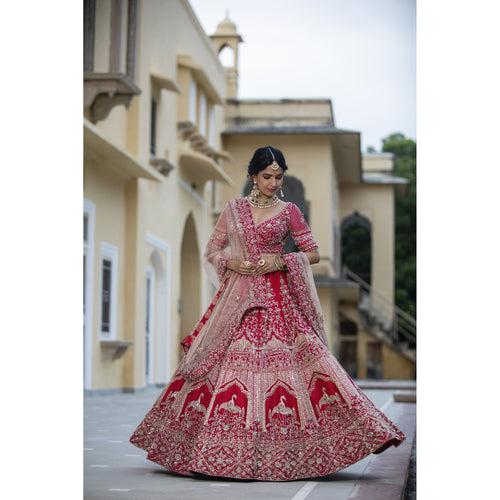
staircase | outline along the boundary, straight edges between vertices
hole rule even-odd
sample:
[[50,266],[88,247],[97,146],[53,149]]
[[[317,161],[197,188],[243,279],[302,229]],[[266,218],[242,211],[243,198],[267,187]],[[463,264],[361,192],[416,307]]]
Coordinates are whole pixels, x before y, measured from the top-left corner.
[[362,278],[345,266],[342,267],[342,277],[353,281],[359,284],[361,292],[361,298],[358,304],[358,309],[368,328],[371,334],[384,341],[413,361],[416,361],[416,322],[414,318],[391,302],[384,296],[375,290],[366,282]]

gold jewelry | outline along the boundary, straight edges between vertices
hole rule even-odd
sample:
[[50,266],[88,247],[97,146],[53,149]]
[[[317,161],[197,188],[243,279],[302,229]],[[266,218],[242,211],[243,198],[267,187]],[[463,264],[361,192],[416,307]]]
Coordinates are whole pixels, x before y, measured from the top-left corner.
[[251,191],[249,196],[253,198],[257,199],[260,192],[258,188],[257,182],[255,181],[254,181],[252,190]]
[[286,271],[287,268],[286,265],[280,255],[279,254],[275,254],[274,253],[273,258],[275,265],[279,271]]
[[274,259],[275,264],[278,270],[283,271],[285,270],[285,268],[283,264],[281,262],[278,254],[275,254]]
[[243,266],[248,268],[249,267],[250,267],[252,263],[251,262],[251,261],[246,260],[242,262]]
[[274,254],[273,257],[274,264],[277,270],[281,270],[280,267],[280,266],[277,260],[277,254]]
[[281,167],[279,165],[276,161],[273,152],[272,154],[272,150],[268,147],[269,151],[270,151],[273,158],[273,163],[272,161],[271,168],[274,170],[276,170]]
[[258,262],[258,265],[261,266],[265,265],[266,261],[265,260],[261,258]]
[[253,207],[260,208],[266,208],[274,206],[279,203],[279,199],[277,195],[275,193],[272,198],[269,198],[270,202],[266,200],[262,201],[256,198],[252,198],[249,196],[246,197],[248,201]]

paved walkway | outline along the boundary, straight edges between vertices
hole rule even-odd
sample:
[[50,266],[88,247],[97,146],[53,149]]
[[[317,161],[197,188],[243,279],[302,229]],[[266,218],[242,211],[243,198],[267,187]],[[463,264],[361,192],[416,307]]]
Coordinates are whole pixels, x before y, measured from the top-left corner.
[[145,459],[146,453],[128,442],[128,438],[135,427],[150,408],[161,391],[159,387],[152,387],[141,393],[85,396],[84,405],[85,433],[84,439],[85,489],[84,499],[89,500],[123,499],[146,500],[231,500],[237,499],[266,500],[272,499],[305,500],[333,499],[338,500],[385,500],[400,499],[405,485],[415,427],[415,403],[395,403],[392,398],[393,389],[363,389],[367,396],[393,420],[409,438],[397,448],[392,447],[378,455],[371,455],[347,468],[325,477],[287,482],[269,482],[215,478],[189,478],[172,473],[158,465]]

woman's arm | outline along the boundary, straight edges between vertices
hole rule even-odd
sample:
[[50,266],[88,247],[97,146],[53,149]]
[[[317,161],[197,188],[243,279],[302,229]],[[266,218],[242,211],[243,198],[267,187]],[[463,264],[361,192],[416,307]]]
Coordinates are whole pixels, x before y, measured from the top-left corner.
[[290,233],[296,245],[301,252],[305,253],[311,265],[320,262],[319,248],[317,243],[307,222],[306,221],[304,216],[296,204],[292,203],[292,207],[289,224]]
[[[320,260],[320,256],[318,250],[318,245],[309,226],[306,221],[304,216],[298,207],[293,202],[290,216],[289,227],[290,233],[298,249],[306,255],[310,264],[317,264]],[[273,254],[262,254],[261,256],[267,263],[255,271],[256,276],[257,275],[279,270],[275,263]],[[278,259],[281,268],[287,265],[281,255]]]
[[308,259],[310,264],[314,264],[319,263],[320,259],[319,251],[315,250],[314,251],[304,252]]

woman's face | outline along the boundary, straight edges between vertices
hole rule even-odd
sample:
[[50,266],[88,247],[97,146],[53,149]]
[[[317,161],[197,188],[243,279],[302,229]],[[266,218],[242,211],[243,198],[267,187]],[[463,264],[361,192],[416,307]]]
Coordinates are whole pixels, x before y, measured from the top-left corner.
[[261,171],[256,175],[253,176],[253,180],[256,180],[259,189],[262,194],[269,197],[273,196],[280,188],[283,182],[283,177],[284,173],[281,167],[275,171],[269,164],[265,169]]

